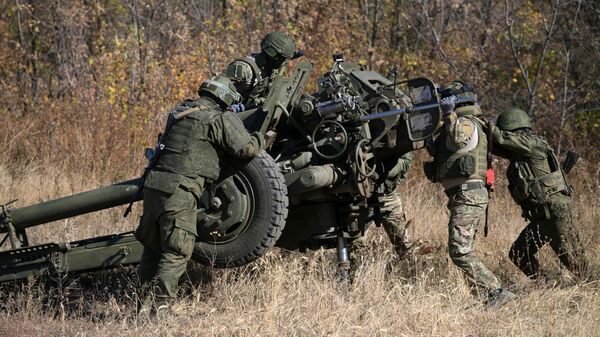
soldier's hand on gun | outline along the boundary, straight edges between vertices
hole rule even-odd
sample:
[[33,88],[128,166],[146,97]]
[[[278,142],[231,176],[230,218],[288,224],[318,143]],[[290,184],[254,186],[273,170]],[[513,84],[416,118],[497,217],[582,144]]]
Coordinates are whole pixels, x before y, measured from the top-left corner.
[[245,111],[245,107],[244,104],[240,103],[236,103],[238,104],[232,104],[229,108],[235,113],[237,113]]
[[456,97],[454,96],[444,97],[440,102],[440,106],[444,116],[448,116],[449,115],[453,112],[455,107]]

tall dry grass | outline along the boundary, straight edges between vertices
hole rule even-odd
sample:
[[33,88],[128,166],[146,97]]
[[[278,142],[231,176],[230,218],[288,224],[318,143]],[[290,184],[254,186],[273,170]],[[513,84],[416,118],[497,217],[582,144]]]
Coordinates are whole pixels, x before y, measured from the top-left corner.
[[[470,295],[458,270],[449,262],[446,251],[447,221],[446,198],[439,186],[430,184],[421,176],[418,161],[402,188],[408,218],[414,218],[411,235],[415,238],[429,241],[440,249],[433,254],[400,261],[396,258],[385,234],[379,227],[368,232],[369,245],[355,265],[355,280],[349,287],[340,282],[336,273],[335,252],[324,250],[304,254],[274,250],[257,262],[236,270],[212,270],[199,266],[191,266],[180,301],[174,305],[174,312],[152,321],[138,320],[133,310],[136,299],[135,272],[133,268],[40,282],[3,285],[1,294],[0,336],[325,336],[595,336],[600,318],[600,288],[597,282],[600,266],[598,238],[600,211],[597,201],[599,175],[597,169],[578,167],[572,174],[578,192],[574,199],[574,215],[590,262],[589,281],[575,282],[559,265],[556,257],[547,247],[541,251],[543,269],[550,276],[548,281],[536,283],[527,280],[507,259],[507,249],[525,224],[508,196],[501,178],[491,204],[491,234],[487,238],[480,235],[477,244],[478,253],[489,268],[519,297],[499,310],[488,309]],[[59,167],[34,166],[23,169],[18,177],[0,169],[0,191],[4,199],[19,198],[18,205],[25,205],[95,187],[109,182],[80,172],[67,173]],[[34,243],[72,240],[135,229],[135,215],[123,220],[121,207],[34,228],[30,236]]]

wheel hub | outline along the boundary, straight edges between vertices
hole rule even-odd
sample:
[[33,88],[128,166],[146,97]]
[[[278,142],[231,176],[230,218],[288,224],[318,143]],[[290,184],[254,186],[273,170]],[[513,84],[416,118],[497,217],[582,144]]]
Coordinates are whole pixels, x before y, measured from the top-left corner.
[[218,244],[232,241],[245,231],[250,223],[253,207],[252,189],[246,177],[236,174],[218,183],[212,188],[207,188],[202,197],[201,206],[198,210],[198,218],[197,227],[199,240]]

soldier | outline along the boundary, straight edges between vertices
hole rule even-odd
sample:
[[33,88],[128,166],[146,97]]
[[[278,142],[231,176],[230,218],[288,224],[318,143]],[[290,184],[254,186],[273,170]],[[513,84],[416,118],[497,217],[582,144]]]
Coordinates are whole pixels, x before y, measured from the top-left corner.
[[426,254],[431,252],[432,248],[419,241],[415,242],[412,241],[407,231],[407,223],[402,201],[397,189],[398,183],[404,180],[412,162],[412,153],[409,152],[400,157],[395,164],[388,172],[385,181],[381,184],[379,189],[382,195],[379,200],[380,206],[380,216],[375,220],[383,226],[399,258],[403,258],[408,254]]
[[198,204],[204,188],[219,177],[221,156],[232,156],[244,158],[252,157],[258,154],[264,142],[262,134],[249,135],[239,118],[231,111],[225,109],[233,103],[238,102],[240,97],[230,80],[225,77],[219,76],[203,83],[198,90],[200,98],[196,100],[186,100],[172,111],[159,144],[156,163],[146,177],[144,184],[143,203],[143,214],[135,236],[145,246],[139,268],[140,281],[144,284],[154,281],[156,302],[152,303],[147,297],[141,310],[156,310],[166,307],[168,301],[176,297],[180,276],[184,273],[187,263],[191,258],[197,233],[196,225]]
[[483,130],[485,122],[480,118],[482,112],[477,104],[462,104],[455,107],[455,94],[459,97],[475,95],[472,88],[456,80],[447,90],[453,95],[442,99],[441,106],[444,117],[444,128],[429,149],[434,158],[433,163],[427,166],[426,173],[432,180],[442,184],[449,199],[448,208],[451,214],[448,227],[449,238],[448,243],[449,254],[454,264],[461,269],[472,291],[482,297],[487,305],[500,306],[515,297],[513,293],[501,287],[500,281],[496,277],[479,259],[474,253],[474,244],[478,226],[485,213],[488,202],[488,192],[486,188],[487,154],[487,139]]
[[296,49],[295,44],[292,38],[285,33],[276,31],[267,34],[261,42],[261,52],[252,54],[246,57],[235,60],[227,66],[222,75],[231,79],[241,96],[244,98],[242,103],[246,105],[259,105],[263,103],[264,99],[268,93],[271,83],[287,61],[300,57],[304,54]]
[[585,259],[578,235],[573,226],[570,196],[571,190],[565,179],[565,174],[562,170],[553,151],[544,138],[533,133],[530,118],[522,109],[511,109],[499,115],[497,119],[497,128],[494,128],[493,135],[494,142],[510,161],[507,174],[511,196],[522,209],[523,217],[530,222],[520,234],[510,249],[509,257],[518,268],[530,278],[535,279],[540,276],[537,254],[539,249],[548,242],[559,258],[561,263],[578,277],[583,277],[586,265]]
[[[407,230],[408,225],[404,211],[402,200],[398,192],[398,184],[404,180],[412,162],[412,153],[408,152],[400,157],[396,160],[393,159],[383,162],[383,167],[389,167],[384,176],[385,179],[378,189],[379,199],[379,217],[374,220],[383,226],[400,260],[408,254],[427,254],[432,252],[433,248],[420,241],[414,242],[411,239]],[[411,102],[409,97],[400,90],[396,88],[396,104],[400,107],[409,107]],[[397,82],[398,68],[399,67],[396,66],[387,74],[386,78],[393,83]]]

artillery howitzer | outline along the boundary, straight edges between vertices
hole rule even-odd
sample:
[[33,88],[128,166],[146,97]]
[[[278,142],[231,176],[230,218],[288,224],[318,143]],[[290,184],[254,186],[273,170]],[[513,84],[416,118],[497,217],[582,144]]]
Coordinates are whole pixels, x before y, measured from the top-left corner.
[[[426,139],[432,136],[441,125],[437,87],[426,77],[397,82],[393,72],[387,78],[358,64],[345,62],[337,55],[332,69],[319,79],[319,90],[311,95],[303,92],[313,66],[308,62],[301,62],[289,77],[277,76],[264,103],[258,108],[250,109],[239,114],[248,130],[268,133],[269,147],[253,160],[223,163],[224,169],[214,187],[206,190],[198,208],[198,236],[193,258],[201,263],[222,267],[242,266],[263,255],[274,246],[295,251],[336,246],[341,269],[348,271],[347,243],[363,235],[369,222],[377,215],[377,188],[380,180],[402,154],[424,147]],[[10,244],[12,249],[0,252],[0,282],[48,273],[90,271],[140,262],[142,247],[131,232],[60,244],[54,243],[30,246],[26,234],[26,228],[62,219],[129,203],[137,194],[139,178],[35,205],[14,209],[4,205],[0,217],[0,233],[7,233],[0,245]]]

